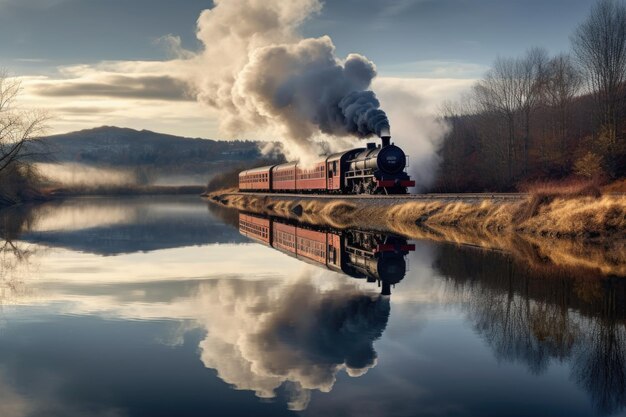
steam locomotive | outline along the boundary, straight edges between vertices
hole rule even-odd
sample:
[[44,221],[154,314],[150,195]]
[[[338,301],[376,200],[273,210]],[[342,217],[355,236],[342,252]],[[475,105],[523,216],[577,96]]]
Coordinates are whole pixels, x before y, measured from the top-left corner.
[[318,193],[353,194],[406,194],[409,187],[414,187],[415,183],[404,170],[407,164],[407,157],[401,148],[392,144],[390,136],[382,136],[382,145],[377,146],[373,143],[368,143],[366,148],[357,148],[319,158],[311,164],[304,166],[296,162],[268,166],[242,171],[239,175],[239,190],[243,192]]
[[358,230],[344,230],[322,229],[277,218],[271,218],[239,212],[239,230],[241,234],[303,261],[370,282],[377,282],[381,288],[381,295],[390,295],[392,286],[398,283],[404,278],[407,267],[405,257],[408,253],[415,250],[415,244],[409,244],[404,237],[383,233]]

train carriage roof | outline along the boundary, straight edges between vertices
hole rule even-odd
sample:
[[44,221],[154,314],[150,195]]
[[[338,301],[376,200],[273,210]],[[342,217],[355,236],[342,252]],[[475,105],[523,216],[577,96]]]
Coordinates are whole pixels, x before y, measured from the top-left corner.
[[340,159],[345,155],[349,153],[356,152],[360,152],[364,150],[366,148],[355,148],[349,150],[336,153],[332,154],[327,157],[327,161],[335,161]]
[[240,175],[244,175],[251,174],[260,173],[269,172],[270,169],[276,165],[271,165],[269,166],[265,166],[251,169],[244,171],[241,172]]
[[[341,159],[345,155],[349,153],[358,153],[367,149],[365,148],[354,148],[349,150],[336,153],[328,155],[319,156],[317,160],[310,163],[306,166],[313,166],[317,164],[323,164],[327,161],[335,161]],[[272,166],[275,172],[277,170],[282,170],[292,168],[299,164],[299,162],[290,162]]]
[[289,163],[285,163],[277,165],[274,166],[274,171],[279,170],[287,169],[292,168],[296,166],[297,162],[287,162]]

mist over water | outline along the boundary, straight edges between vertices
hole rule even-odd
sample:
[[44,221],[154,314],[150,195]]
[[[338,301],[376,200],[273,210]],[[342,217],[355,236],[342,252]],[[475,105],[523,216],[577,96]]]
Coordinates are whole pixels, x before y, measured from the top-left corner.
[[136,174],[131,169],[117,168],[112,168],[93,166],[76,163],[36,163],[35,167],[46,179],[60,186],[83,187],[120,186],[128,186],[137,184]]

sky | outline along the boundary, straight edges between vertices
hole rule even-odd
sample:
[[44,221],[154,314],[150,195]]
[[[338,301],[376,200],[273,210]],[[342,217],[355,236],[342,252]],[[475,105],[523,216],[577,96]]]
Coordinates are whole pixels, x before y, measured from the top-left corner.
[[[194,137],[229,138],[219,128],[219,114],[195,99],[180,82],[180,74],[186,70],[182,58],[201,50],[203,46],[196,36],[197,20],[202,10],[214,7],[210,0],[185,0],[174,2],[167,0],[0,0],[0,67],[21,80],[23,88],[21,106],[45,109],[51,114],[50,134],[106,125],[114,125]],[[326,0],[320,12],[312,13],[299,29],[302,37],[330,36],[341,59],[354,52],[364,55],[376,64],[378,76],[373,84],[374,92],[392,84],[421,94],[420,105],[428,111],[435,111],[442,101],[456,98],[486,71],[496,56],[516,56],[533,46],[543,46],[552,54],[569,51],[569,35],[588,13],[593,0]],[[221,65],[206,60],[203,65]]]

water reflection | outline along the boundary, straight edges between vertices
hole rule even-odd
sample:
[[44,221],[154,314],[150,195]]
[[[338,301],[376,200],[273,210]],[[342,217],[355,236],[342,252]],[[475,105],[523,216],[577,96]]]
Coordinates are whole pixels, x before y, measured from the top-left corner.
[[615,413],[626,408],[626,282],[624,277],[604,276],[587,271],[558,268],[544,268],[540,272],[514,260],[509,255],[472,249],[464,250],[448,245],[442,245],[434,265],[449,280],[448,289],[455,299],[460,300],[476,330],[487,342],[499,360],[519,362],[525,365],[530,372],[537,374],[545,373],[552,360],[569,363],[572,379],[589,394],[596,410],[601,414]]
[[28,270],[32,263],[31,259],[35,258],[39,249],[24,242],[18,240],[22,229],[30,219],[27,213],[21,213],[17,215],[10,215],[6,211],[0,213],[0,308],[24,297],[29,293],[29,288],[24,278],[26,274],[25,271]]
[[209,331],[207,336],[200,344],[202,361],[204,365],[217,371],[219,377],[237,389],[254,391],[260,398],[273,398],[281,386],[288,391],[288,408],[302,411],[308,405],[311,390],[330,392],[339,371],[344,370],[351,376],[362,376],[376,363],[376,353],[372,345],[382,334],[387,324],[390,309],[388,297],[375,296],[349,283],[336,283],[332,288],[321,291],[309,277],[302,277],[291,284],[264,281],[254,282],[239,280],[222,281],[202,288],[199,297],[202,307],[201,320]]
[[18,231],[21,240],[61,248],[104,255],[112,255],[207,244],[217,242],[229,242],[238,243],[245,241],[237,233],[212,217],[207,216],[206,205],[199,202],[196,196],[178,197],[173,201],[168,195],[159,197],[79,198],[55,201],[5,210],[4,218],[26,218]]
[[411,251],[415,251],[415,245],[409,244],[405,238],[393,234],[352,229],[343,230],[323,229],[278,218],[271,218],[240,212],[238,225],[240,233],[255,240],[303,261],[316,264],[337,272],[341,272],[355,278],[364,278],[368,282],[375,282],[382,286],[381,295],[390,295],[392,286],[400,282],[406,274],[406,265],[405,256]]
[[[565,269],[542,259],[536,263],[514,254],[426,241],[410,242],[400,236],[373,231],[317,229],[300,224],[209,207],[196,199],[71,200],[0,214],[0,229],[5,240],[0,249],[0,415],[20,416],[145,415],[293,415],[295,410],[302,415],[618,415],[626,410],[626,280],[591,268]],[[190,230],[195,226],[207,235],[201,236]],[[394,283],[399,283],[390,298],[387,294]]]

